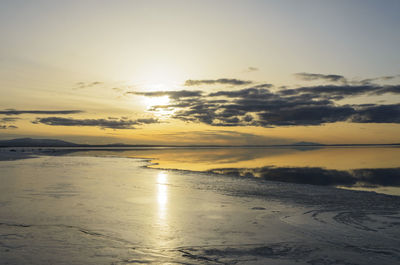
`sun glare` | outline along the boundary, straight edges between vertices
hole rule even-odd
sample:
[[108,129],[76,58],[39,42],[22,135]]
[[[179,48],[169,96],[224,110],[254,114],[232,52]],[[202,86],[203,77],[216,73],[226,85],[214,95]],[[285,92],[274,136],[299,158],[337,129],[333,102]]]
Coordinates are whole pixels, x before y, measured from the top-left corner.
[[145,104],[148,109],[157,106],[161,106],[166,105],[170,103],[170,100],[168,96],[162,96],[160,97],[146,97],[144,98]]

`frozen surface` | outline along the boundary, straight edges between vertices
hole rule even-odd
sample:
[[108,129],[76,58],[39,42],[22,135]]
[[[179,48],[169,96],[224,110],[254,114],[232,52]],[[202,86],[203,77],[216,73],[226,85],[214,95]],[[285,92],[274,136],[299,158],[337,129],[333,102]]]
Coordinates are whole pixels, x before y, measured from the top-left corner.
[[198,173],[144,168],[146,161],[126,158],[44,156],[38,158],[10,161],[0,161],[0,264],[123,264],[146,263],[201,264],[400,264],[400,197],[364,192],[343,190],[327,187],[275,182],[251,178],[222,176],[208,173]]

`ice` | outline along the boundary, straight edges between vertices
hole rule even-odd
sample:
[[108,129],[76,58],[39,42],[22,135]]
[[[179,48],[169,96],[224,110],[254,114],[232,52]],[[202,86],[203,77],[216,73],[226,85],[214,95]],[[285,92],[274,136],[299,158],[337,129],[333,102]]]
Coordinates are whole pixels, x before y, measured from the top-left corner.
[[124,264],[147,263],[193,264],[398,264],[400,260],[400,197],[361,191],[342,190],[331,187],[277,182],[260,179],[183,171],[146,168],[147,160],[111,157],[46,156],[36,158],[0,162],[0,264]]

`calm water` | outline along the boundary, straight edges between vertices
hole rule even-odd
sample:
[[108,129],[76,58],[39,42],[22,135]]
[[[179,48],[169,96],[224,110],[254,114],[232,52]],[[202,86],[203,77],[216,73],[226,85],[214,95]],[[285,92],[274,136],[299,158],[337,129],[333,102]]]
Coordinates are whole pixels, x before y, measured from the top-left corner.
[[277,181],[319,185],[326,185],[349,189],[365,190],[394,195],[400,195],[400,147],[331,147],[329,148],[179,148],[124,150],[68,150],[69,155],[80,156],[111,156],[150,159],[154,163],[151,167],[156,168],[198,171],[210,171],[216,173],[235,175],[243,177],[254,177]]

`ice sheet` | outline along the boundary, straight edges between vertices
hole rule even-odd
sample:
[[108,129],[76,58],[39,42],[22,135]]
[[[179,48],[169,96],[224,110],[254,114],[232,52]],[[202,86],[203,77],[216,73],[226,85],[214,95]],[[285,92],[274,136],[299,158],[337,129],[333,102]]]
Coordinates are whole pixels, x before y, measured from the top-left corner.
[[0,161],[0,261],[5,264],[121,264],[144,263],[211,264],[398,264],[400,260],[400,197],[365,192],[341,190],[330,187],[273,182],[259,179],[180,171],[152,169],[143,167],[149,162],[142,160],[125,158],[45,156],[39,158],[11,161]]

